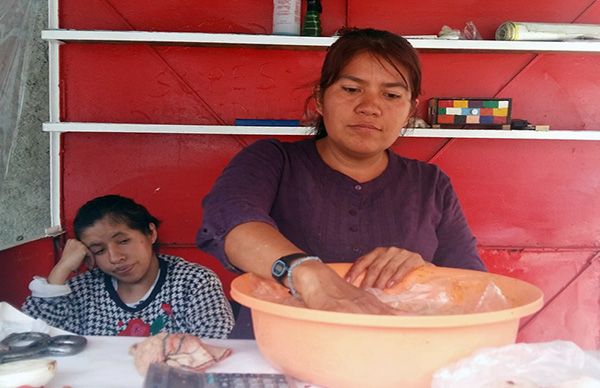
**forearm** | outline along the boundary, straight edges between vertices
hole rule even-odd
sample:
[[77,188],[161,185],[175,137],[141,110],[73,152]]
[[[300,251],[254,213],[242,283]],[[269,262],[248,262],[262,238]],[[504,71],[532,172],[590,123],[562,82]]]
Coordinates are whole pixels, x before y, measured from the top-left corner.
[[225,252],[231,263],[240,269],[246,272],[251,272],[265,278],[271,278],[271,267],[274,261],[283,256],[302,251],[291,242],[283,236],[280,232],[270,225],[262,222],[248,222],[237,226],[228,233],[225,239]]
[[86,258],[86,256],[92,258],[93,256],[86,246],[80,241],[75,239],[69,239],[66,243],[63,252],[59,261],[53,268],[47,279],[49,284],[60,285],[65,284],[71,273],[75,272],[79,268]]
[[55,265],[48,276],[47,280],[48,284],[58,285],[62,285],[66,283],[66,281],[71,273],[72,272],[70,268],[67,268],[59,262],[59,263]]
[[[296,267],[292,274],[295,289],[308,307],[325,310],[364,313],[390,313],[391,309],[380,302],[372,295],[349,284],[336,274],[332,269],[321,261],[307,261]],[[257,222],[242,224],[231,230],[225,239],[225,251],[231,263],[244,271],[254,273],[265,278],[271,278],[271,267],[274,261],[283,256],[302,251],[269,224]]]
[[72,302],[68,296],[49,297],[47,298],[42,297],[28,296],[24,304],[21,308],[23,312],[32,317],[41,319],[48,323],[49,325],[68,330],[66,326],[68,321],[74,318],[73,317]]

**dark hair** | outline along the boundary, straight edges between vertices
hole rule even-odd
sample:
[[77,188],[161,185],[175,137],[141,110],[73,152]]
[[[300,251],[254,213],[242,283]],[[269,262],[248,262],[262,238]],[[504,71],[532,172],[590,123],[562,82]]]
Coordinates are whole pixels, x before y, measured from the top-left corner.
[[82,233],[86,229],[105,217],[109,217],[116,222],[121,222],[125,224],[130,228],[141,232],[146,235],[152,233],[149,226],[151,222],[158,228],[160,221],[149,213],[145,207],[128,198],[117,195],[105,195],[91,200],[84,204],[78,211],[73,223],[76,238],[80,239]]
[[[387,31],[366,28],[362,29],[356,28],[347,28],[339,32],[340,37],[329,47],[322,67],[320,80],[313,97],[318,98],[323,96],[326,89],[336,82],[344,68],[356,55],[367,52],[386,61],[400,73],[401,73],[396,64],[400,64],[407,69],[409,78],[408,82],[411,93],[411,100],[415,102],[421,91],[421,71],[420,62],[416,51],[405,38]],[[314,123],[315,129],[315,138],[319,139],[328,136],[322,115],[317,115]]]

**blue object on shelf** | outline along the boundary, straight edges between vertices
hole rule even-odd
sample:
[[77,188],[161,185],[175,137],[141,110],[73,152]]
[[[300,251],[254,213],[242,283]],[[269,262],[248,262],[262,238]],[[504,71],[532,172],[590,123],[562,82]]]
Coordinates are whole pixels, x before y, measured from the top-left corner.
[[235,125],[238,126],[283,126],[290,127],[301,126],[299,120],[275,120],[253,119],[235,119]]

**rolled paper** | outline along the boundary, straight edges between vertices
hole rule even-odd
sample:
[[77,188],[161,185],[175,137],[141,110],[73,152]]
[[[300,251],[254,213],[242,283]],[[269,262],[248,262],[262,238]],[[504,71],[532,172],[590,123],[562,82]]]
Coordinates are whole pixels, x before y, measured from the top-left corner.
[[513,40],[536,41],[559,41],[581,39],[600,39],[600,25],[588,24],[572,24],[550,23],[531,23],[507,21],[499,26],[495,34],[495,40]]

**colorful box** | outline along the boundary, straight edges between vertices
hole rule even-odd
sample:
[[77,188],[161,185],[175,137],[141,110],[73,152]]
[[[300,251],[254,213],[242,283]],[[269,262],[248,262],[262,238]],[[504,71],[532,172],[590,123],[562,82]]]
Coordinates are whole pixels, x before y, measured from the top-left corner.
[[432,98],[429,102],[429,122],[433,128],[457,128],[461,129],[468,128],[474,129],[478,128],[487,129],[510,129],[511,119],[511,110],[512,100],[509,98]]

